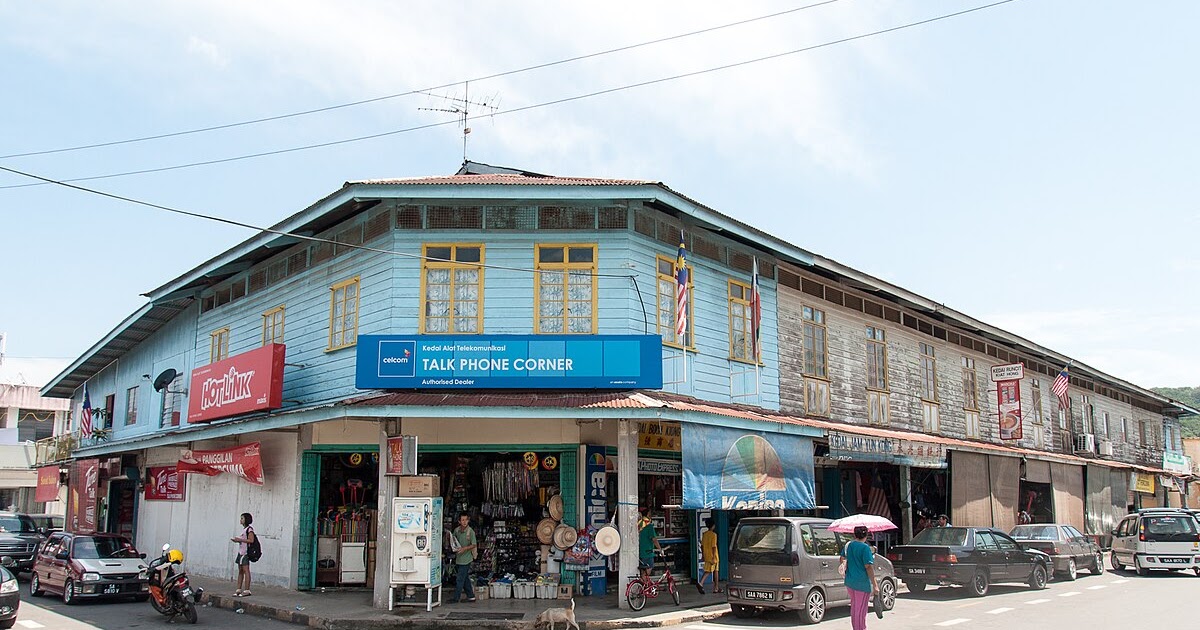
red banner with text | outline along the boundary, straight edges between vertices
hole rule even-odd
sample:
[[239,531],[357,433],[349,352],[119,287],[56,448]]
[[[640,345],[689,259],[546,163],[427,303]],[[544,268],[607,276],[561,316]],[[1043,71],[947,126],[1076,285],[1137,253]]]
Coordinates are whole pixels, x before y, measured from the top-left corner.
[[59,497],[59,485],[60,471],[58,465],[52,466],[45,466],[37,468],[37,484],[35,494],[35,502],[48,502],[57,501]]
[[212,476],[222,473],[233,474],[255,485],[263,485],[264,481],[260,443],[256,442],[251,444],[219,450],[202,451],[198,450],[183,450],[176,467],[179,473],[196,473]]
[[97,531],[97,515],[100,471],[100,459],[86,459],[73,461],[69,475],[67,516],[66,527],[68,531],[79,533],[92,533]]
[[164,466],[160,467],[147,467],[148,480],[144,489],[144,500],[179,501],[184,501],[186,497],[186,476],[178,471],[176,466]]

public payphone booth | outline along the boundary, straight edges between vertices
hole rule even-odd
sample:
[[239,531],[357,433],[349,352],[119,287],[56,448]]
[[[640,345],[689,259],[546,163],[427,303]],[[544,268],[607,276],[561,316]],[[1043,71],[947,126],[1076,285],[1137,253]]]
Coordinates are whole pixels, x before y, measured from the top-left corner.
[[[394,605],[409,606],[424,606],[431,612],[433,605],[442,605],[442,534],[443,500],[440,496],[424,497],[400,496],[392,499],[390,522],[391,547],[389,597],[389,611]],[[425,598],[419,598],[422,590]],[[406,485],[402,479],[401,488]]]

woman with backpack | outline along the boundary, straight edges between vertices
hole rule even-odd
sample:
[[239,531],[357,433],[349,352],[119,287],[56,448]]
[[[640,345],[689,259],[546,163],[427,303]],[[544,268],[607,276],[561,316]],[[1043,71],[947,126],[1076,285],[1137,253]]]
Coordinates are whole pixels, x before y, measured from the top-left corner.
[[238,553],[235,559],[235,564],[238,570],[237,583],[237,590],[235,590],[234,597],[244,597],[252,594],[249,589],[251,580],[250,563],[255,560],[261,554],[259,542],[252,527],[253,518],[250,513],[241,513],[240,518],[240,523],[243,529],[240,536],[232,537],[231,541],[239,544]]

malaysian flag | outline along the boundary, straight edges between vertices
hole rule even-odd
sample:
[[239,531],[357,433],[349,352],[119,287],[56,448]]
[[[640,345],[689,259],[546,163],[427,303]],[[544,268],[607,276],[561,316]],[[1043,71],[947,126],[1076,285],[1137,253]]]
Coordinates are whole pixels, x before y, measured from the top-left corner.
[[761,337],[761,296],[759,287],[757,259],[755,258],[753,262],[753,266],[750,301],[751,315],[751,339],[753,355],[756,362],[761,363],[762,358]]
[[80,432],[82,438],[89,438],[92,434],[92,409],[89,394],[85,383],[82,409],[80,423]]
[[676,341],[682,345],[686,345],[685,336],[687,332],[688,286],[688,270],[686,266],[686,251],[683,232],[681,229],[681,236],[676,267],[676,321],[675,325]]
[[1056,377],[1052,384],[1052,390],[1054,394],[1058,399],[1060,408],[1065,411],[1070,408],[1069,389],[1069,376],[1068,372],[1069,366],[1066,366]]

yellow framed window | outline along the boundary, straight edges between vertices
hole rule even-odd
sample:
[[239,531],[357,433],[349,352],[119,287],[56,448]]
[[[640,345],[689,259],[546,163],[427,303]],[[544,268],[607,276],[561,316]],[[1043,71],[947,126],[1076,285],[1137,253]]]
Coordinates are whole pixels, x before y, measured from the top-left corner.
[[355,345],[357,340],[357,334],[360,288],[360,278],[356,277],[330,286],[330,317],[328,350],[334,350]]
[[887,391],[889,386],[886,340],[886,331],[877,327],[867,326],[865,330],[866,334],[867,368],[867,388],[876,391]]
[[212,363],[223,360],[228,357],[228,350],[230,329],[227,327],[210,332],[210,363]]
[[597,334],[597,290],[596,281],[598,245],[594,244],[544,244],[535,246],[536,278],[534,331],[538,334]]
[[728,297],[730,340],[730,359],[742,362],[755,363],[752,333],[751,285],[734,280],[728,280]]
[[460,333],[477,334],[483,331],[483,316],[484,246],[480,244],[426,244],[423,249],[421,288],[422,302],[420,329],[421,333]]
[[[657,255],[656,259],[657,329],[663,340],[663,344],[678,348],[694,349],[694,272],[694,266],[687,265],[688,293],[686,306],[687,328],[682,340],[677,337],[676,323],[678,303],[676,289],[678,284],[677,275],[677,259]],[[749,297],[748,289],[744,296]],[[750,333],[747,325],[746,334]]]
[[262,314],[262,345],[274,343],[283,343],[284,337],[285,305],[281,305]]

